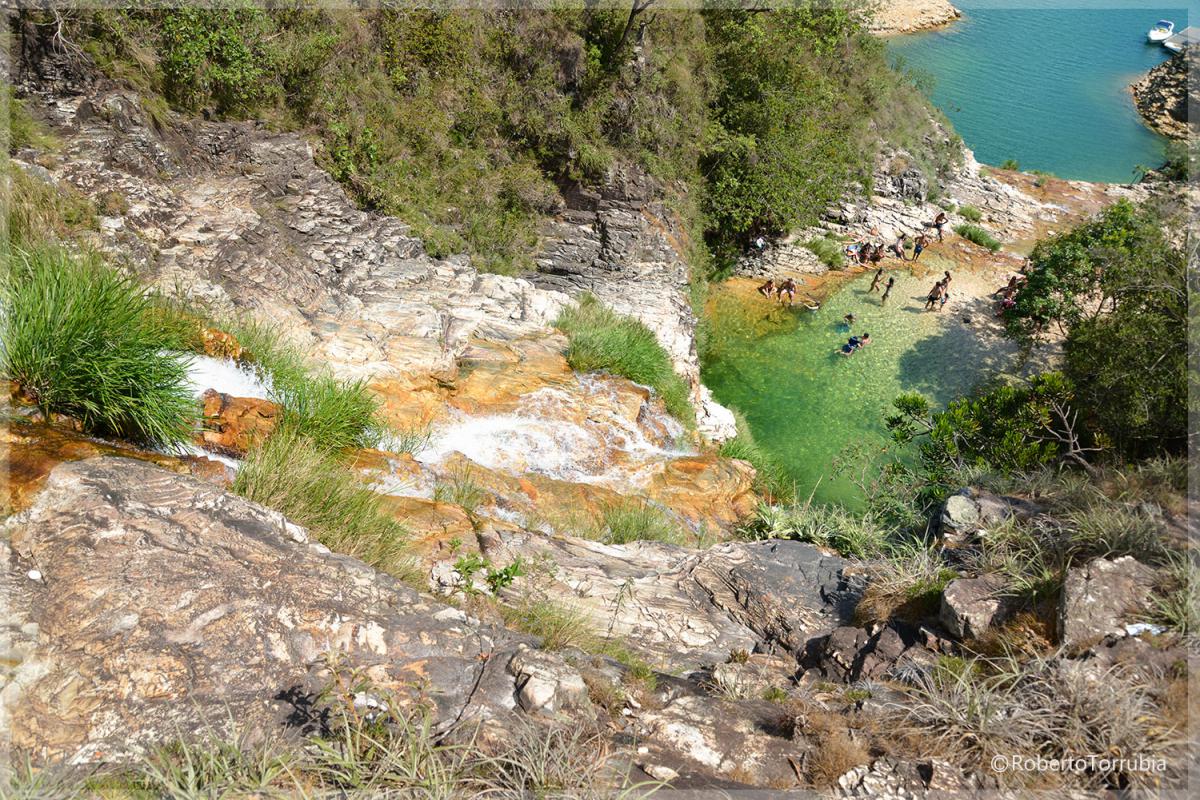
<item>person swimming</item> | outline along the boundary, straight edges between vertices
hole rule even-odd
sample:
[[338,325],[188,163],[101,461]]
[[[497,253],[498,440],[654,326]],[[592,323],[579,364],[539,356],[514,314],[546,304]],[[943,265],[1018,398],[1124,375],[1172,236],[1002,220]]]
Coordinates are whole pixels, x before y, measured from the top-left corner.
[[861,336],[851,336],[846,344],[841,347],[840,354],[849,356],[858,350],[870,344],[871,340],[869,333],[864,332]]
[[890,275],[880,300],[881,306],[885,304],[895,284],[895,277]]
[[847,313],[843,318],[843,322],[846,326],[848,331],[852,327],[855,320],[855,315],[852,313]]

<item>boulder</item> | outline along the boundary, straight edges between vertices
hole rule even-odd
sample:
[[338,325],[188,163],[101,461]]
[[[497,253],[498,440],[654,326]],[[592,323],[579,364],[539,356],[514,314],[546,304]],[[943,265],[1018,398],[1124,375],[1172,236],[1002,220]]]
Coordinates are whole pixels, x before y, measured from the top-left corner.
[[864,628],[845,626],[837,628],[826,637],[811,642],[804,659],[807,669],[803,677],[806,684],[815,678],[843,683],[890,678],[901,668],[923,668],[937,660],[936,639],[923,629],[918,629],[901,622],[895,622]]
[[810,639],[826,634],[833,629],[850,621],[865,584],[863,577],[847,574],[845,559],[826,554],[810,544],[786,540],[771,540],[751,543],[731,543],[715,546],[704,553],[692,573],[695,580],[709,595],[715,605],[758,634],[764,643],[795,654],[802,653]]
[[1097,558],[1083,565],[1069,569],[1064,582],[1058,613],[1058,627],[1061,643],[1071,649],[1086,647],[1107,636],[1126,636],[1125,623],[1131,621],[1134,614],[1146,605],[1155,582],[1155,571],[1130,556],[1124,556],[1113,560]]
[[644,762],[668,768],[695,785],[704,785],[710,778],[724,778],[745,784],[770,786],[779,789],[798,786],[798,769],[811,747],[798,729],[794,718],[778,705],[763,701],[744,701],[739,703],[690,696],[674,699],[659,710],[642,710],[636,728],[639,738],[648,744]]
[[508,670],[516,679],[517,701],[525,711],[550,713],[569,708],[584,707],[588,705],[588,688],[579,672],[555,656],[541,651],[520,647],[509,663]]
[[29,509],[7,519],[0,530],[0,550],[11,576],[40,572],[39,579],[13,580],[3,585],[4,631],[8,643],[0,711],[6,747],[30,752],[37,762],[64,760],[71,763],[118,759],[233,717],[247,730],[287,730],[328,682],[325,655],[338,653],[346,668],[362,670],[378,686],[405,702],[431,704],[437,719],[495,720],[515,707],[515,682],[504,670],[521,636],[468,624],[463,613],[430,601],[353,558],[333,554],[284,517],[206,483],[130,459],[103,457],[57,465]]
[[960,639],[974,639],[983,635],[1001,616],[1003,609],[1002,599],[998,594],[1000,582],[991,575],[977,578],[961,578],[951,581],[943,590],[939,615],[940,621],[953,636]]
[[1001,524],[1011,518],[1028,518],[1042,512],[1042,508],[1035,503],[1021,498],[997,495],[986,491],[968,487],[960,490],[946,499],[939,514],[938,523],[939,534],[948,545],[959,545],[971,540],[974,536],[991,527]]
[[997,787],[995,779],[988,781],[982,780],[943,760],[915,761],[900,760],[892,757],[883,757],[870,764],[853,768],[838,779],[833,796],[840,798],[908,798],[989,796]]
[[197,445],[213,452],[235,457],[243,457],[256,443],[265,439],[276,426],[280,408],[274,403],[264,399],[235,397],[209,389],[201,395],[202,409],[202,426],[196,440]]

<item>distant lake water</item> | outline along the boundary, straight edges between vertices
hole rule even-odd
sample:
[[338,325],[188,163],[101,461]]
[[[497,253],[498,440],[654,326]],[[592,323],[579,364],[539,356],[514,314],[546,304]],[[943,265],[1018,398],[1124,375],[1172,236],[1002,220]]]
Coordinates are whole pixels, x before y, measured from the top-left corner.
[[933,77],[932,98],[981,162],[996,165],[1015,158],[1023,170],[1040,169],[1066,178],[1118,182],[1130,181],[1138,165],[1157,166],[1164,160],[1165,140],[1141,124],[1127,86],[1171,54],[1162,47],[1146,43],[1146,32],[1160,18],[1174,20],[1178,32],[1188,25],[1187,3],[1174,7],[1128,0],[1119,4],[1079,0],[1075,9],[1054,1],[955,0],[965,18],[945,29],[893,38],[888,49],[903,63]]

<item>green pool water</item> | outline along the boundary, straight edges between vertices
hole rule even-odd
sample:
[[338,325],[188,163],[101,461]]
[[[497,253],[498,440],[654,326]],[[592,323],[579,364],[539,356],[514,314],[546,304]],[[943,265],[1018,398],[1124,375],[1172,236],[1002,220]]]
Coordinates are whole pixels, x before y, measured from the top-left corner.
[[[917,389],[940,405],[971,390],[978,382],[1021,367],[1016,349],[1000,335],[985,301],[965,306],[952,298],[942,312],[923,312],[923,299],[943,268],[954,268],[934,257],[926,266],[930,273],[920,278],[899,270],[892,273],[898,280],[887,305],[880,307],[877,294],[867,294],[871,275],[856,277],[831,296],[817,312],[779,308],[756,294],[719,289],[710,306],[711,337],[703,360],[703,378],[720,402],[743,413],[758,441],[783,463],[805,496],[815,490],[815,500],[857,506],[862,500],[852,483],[830,474],[834,459],[846,448],[855,444],[877,453],[891,444],[883,421],[896,394]],[[847,358],[835,352],[850,334],[842,320],[846,313],[855,313],[854,333],[870,332],[873,343]]]

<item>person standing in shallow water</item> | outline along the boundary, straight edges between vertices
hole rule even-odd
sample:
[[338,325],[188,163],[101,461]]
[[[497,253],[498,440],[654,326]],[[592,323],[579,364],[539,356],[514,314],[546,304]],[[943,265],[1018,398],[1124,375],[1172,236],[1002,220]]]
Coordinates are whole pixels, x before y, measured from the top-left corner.
[[881,298],[881,306],[885,304],[891,292],[895,282],[894,276],[890,276],[888,280],[885,289]]
[[880,267],[875,274],[870,286],[869,292],[873,292],[877,291],[884,272],[884,268]]

